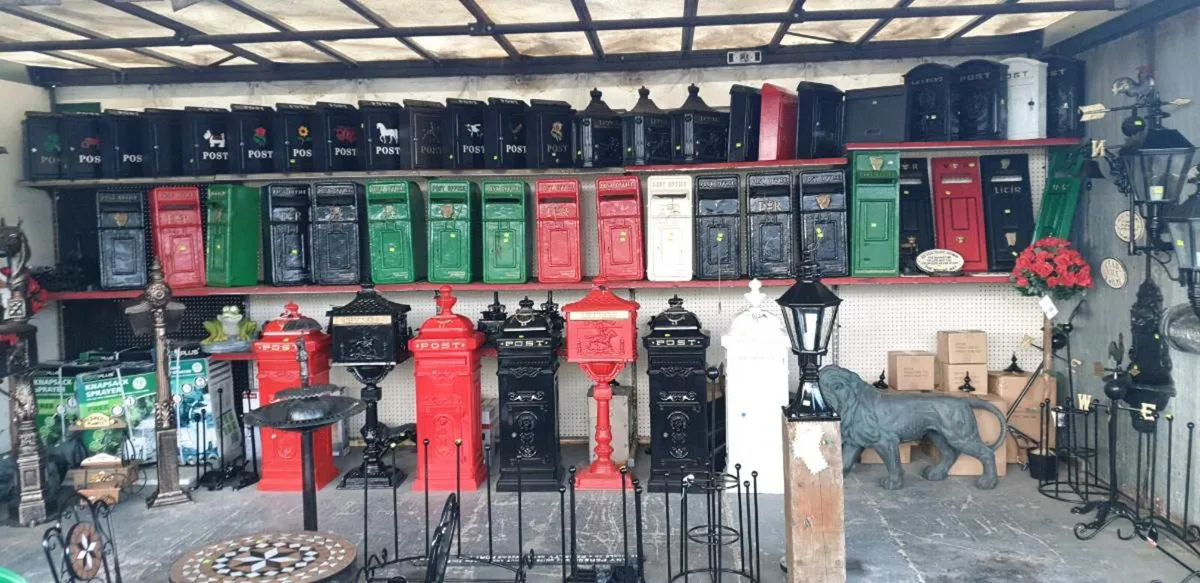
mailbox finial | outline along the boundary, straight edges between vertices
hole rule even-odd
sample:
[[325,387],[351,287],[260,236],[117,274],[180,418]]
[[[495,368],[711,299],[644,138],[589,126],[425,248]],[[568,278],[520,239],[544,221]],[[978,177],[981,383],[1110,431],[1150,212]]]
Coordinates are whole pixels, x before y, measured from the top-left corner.
[[766,299],[765,294],[761,293],[762,282],[756,278],[750,281],[749,284],[750,292],[743,295],[752,308],[761,308],[763,303]]
[[436,303],[438,307],[438,315],[448,315],[453,313],[452,308],[457,303],[457,299],[452,294],[452,288],[448,285],[444,285],[439,288]]

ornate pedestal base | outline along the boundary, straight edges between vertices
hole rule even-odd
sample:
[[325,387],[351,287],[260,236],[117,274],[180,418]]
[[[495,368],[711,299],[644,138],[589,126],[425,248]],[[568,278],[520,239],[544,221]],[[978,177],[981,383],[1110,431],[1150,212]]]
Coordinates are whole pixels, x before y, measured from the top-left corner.
[[[178,479],[178,474],[177,458],[173,455],[167,458],[160,454],[159,464],[171,463],[174,467],[174,471],[165,471],[164,467],[160,466],[157,475],[159,481],[157,489],[146,501],[147,508],[156,508],[191,502],[192,500],[189,494],[180,487]],[[157,431],[157,452],[178,452],[176,428],[162,429]]]
[[365,423],[360,432],[366,445],[363,455],[363,464],[359,467],[351,470],[344,476],[338,489],[361,489],[365,486],[370,489],[388,489],[397,487],[406,479],[406,474],[398,468],[393,468],[381,460],[392,440],[390,428],[378,421],[377,404],[381,396],[381,390],[377,383],[389,374],[394,367],[390,366],[351,366],[350,371],[364,386],[360,394],[362,400],[367,406]]
[[597,409],[595,459],[588,468],[576,473],[576,490],[621,490],[624,485],[623,476],[612,459],[613,448],[611,447],[612,437],[610,418],[610,403],[612,396],[612,389],[610,383],[624,367],[624,363],[613,362],[609,363],[582,363],[581,367],[594,382],[593,395],[596,401]]

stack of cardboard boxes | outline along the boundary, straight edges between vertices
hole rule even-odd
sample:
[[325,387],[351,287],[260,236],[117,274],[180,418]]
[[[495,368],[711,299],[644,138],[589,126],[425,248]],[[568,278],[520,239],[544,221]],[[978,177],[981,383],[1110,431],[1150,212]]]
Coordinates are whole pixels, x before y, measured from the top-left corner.
[[[937,357],[935,387],[937,391],[960,397],[973,397],[990,402],[1004,415],[1006,407],[999,397],[985,392],[988,377],[987,358],[987,339],[986,332],[975,330],[938,331],[937,340]],[[986,443],[992,443],[1001,436],[1001,421],[987,409],[973,409],[980,438]],[[980,476],[984,467],[976,458],[961,454],[948,472],[952,476]],[[1007,455],[1005,446],[1001,446],[994,454],[998,475],[1003,476],[1007,474]],[[925,452],[936,462],[939,458],[938,450],[926,441],[924,445]]]
[[[1053,376],[1040,374],[1008,420],[1010,425],[1033,440],[1040,440],[1041,404],[1048,399],[1054,402],[1056,393],[1056,384]],[[988,393],[999,398],[1003,404],[1002,410],[1007,411],[1020,396],[1022,391],[1032,376],[1029,372],[1016,373],[1003,371],[991,371],[988,377]],[[1008,461],[1012,463],[1023,463],[1027,461],[1028,448],[1033,446],[1030,441],[1023,440],[1019,441],[1010,433],[1007,439],[1006,448]],[[1054,431],[1051,431],[1047,439],[1049,449],[1054,447]]]

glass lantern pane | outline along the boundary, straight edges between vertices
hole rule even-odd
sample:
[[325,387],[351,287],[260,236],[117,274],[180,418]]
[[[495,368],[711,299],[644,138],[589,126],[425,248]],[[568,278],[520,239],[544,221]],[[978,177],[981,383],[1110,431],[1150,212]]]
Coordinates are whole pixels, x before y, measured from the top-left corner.
[[808,351],[813,351],[817,350],[820,330],[820,326],[819,322],[821,314],[821,308],[817,307],[806,307],[802,309],[803,319],[802,342],[802,349]]
[[793,348],[798,348],[798,338],[794,323],[798,310],[795,311],[786,307],[782,308],[784,322],[790,339],[792,344]]
[[1161,201],[1173,202],[1177,200],[1185,180],[1185,175],[1191,161],[1192,151],[1172,151],[1155,153],[1144,151],[1138,155],[1138,169],[1134,178],[1141,184],[1147,200],[1152,202]]
[[838,306],[834,306],[826,307],[824,316],[822,320],[821,339],[821,350],[828,349],[837,316]]
[[1200,224],[1189,220],[1187,221],[1172,221],[1168,223],[1168,228],[1174,247],[1179,269],[1195,269],[1197,262],[1195,255],[1194,235],[1193,228],[1200,228]]

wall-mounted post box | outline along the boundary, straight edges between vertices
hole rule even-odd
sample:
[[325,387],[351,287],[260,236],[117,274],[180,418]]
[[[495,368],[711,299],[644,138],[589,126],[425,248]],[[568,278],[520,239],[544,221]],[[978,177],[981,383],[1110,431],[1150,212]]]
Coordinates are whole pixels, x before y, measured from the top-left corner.
[[492,180],[482,182],[483,258],[483,280],[487,283],[525,283],[528,278],[527,260],[531,240],[528,222],[529,218],[528,188],[524,180]]
[[189,175],[208,175],[229,173],[231,156],[230,152],[236,150],[229,142],[227,128],[229,120],[229,111],[221,108],[195,107],[184,107],[183,117],[184,172]]
[[927,63],[916,66],[904,75],[907,99],[906,105],[906,141],[950,141],[956,139],[958,132],[955,112],[957,75],[952,67],[935,63]]
[[841,277],[849,274],[849,241],[847,219],[847,202],[845,172],[841,169],[834,170],[810,171],[801,172],[797,178],[799,198],[800,230],[801,249],[812,249],[812,256],[818,265],[822,277]]
[[26,112],[22,125],[25,154],[24,161],[26,180],[53,180],[61,177],[62,168],[63,144],[60,129],[61,115],[47,112]]
[[229,136],[236,143],[232,148],[234,159],[230,166],[232,172],[240,174],[269,173],[275,170],[274,161],[276,136],[272,130],[271,121],[275,114],[273,107],[254,105],[232,104],[230,108],[229,122],[227,127]]
[[899,152],[855,152],[851,159],[852,201],[851,220],[851,275],[859,277],[896,276],[899,271],[899,194],[900,161]]
[[60,129],[65,145],[65,156],[63,160],[63,177],[69,179],[84,179],[101,177],[102,168],[102,143],[100,132],[102,114],[90,112],[70,112],[62,114]]
[[274,286],[301,285],[311,283],[311,259],[309,246],[310,198],[310,186],[305,184],[269,184],[264,187],[262,199],[264,227],[262,231],[264,239],[263,246],[264,275],[267,283]]
[[192,186],[176,187],[155,187],[150,192],[151,222],[154,234],[154,249],[162,265],[166,283],[175,288],[203,287],[205,283],[205,254],[199,188]]
[[146,108],[142,114],[143,123],[144,165],[146,175],[153,177],[176,176],[182,175],[183,164],[182,119],[182,111],[176,110],[153,108]]
[[314,111],[315,115],[314,150],[314,170],[321,172],[352,171],[361,169],[358,147],[359,141],[359,134],[362,130],[362,120],[359,111],[352,105],[340,103],[317,102]]
[[957,79],[955,110],[958,124],[957,140],[1001,140],[1007,138],[1008,88],[1008,67],[1002,63],[980,59],[974,59],[962,63],[954,68]]
[[650,90],[643,86],[638,90],[639,99],[633,108],[622,115],[622,130],[624,166],[666,164],[671,162],[671,144],[672,140],[670,119],[666,112],[660,109],[649,97]]
[[743,85],[734,84],[730,90],[730,119],[727,160],[731,162],[750,161],[759,160],[760,123],[762,95],[759,89]]
[[587,168],[596,167],[613,167],[620,166],[622,162],[622,132],[620,116],[601,100],[601,92],[595,88],[590,92],[591,100],[587,107],[575,116],[575,159],[578,166]]
[[101,288],[106,290],[143,288],[147,282],[146,234],[144,228],[144,205],[143,194],[139,192],[102,191],[96,193],[96,200]]
[[274,142],[276,150],[274,155],[276,172],[310,172],[314,170],[314,137],[316,122],[315,108],[311,105],[283,103],[277,103],[275,107]]
[[932,193],[928,167],[930,161],[925,158],[902,158],[900,174],[900,248],[916,245],[910,252],[913,256],[935,247],[935,228],[933,218]]
[[413,100],[403,100],[404,108],[411,134],[411,152],[412,158],[411,169],[442,169],[445,148],[452,147],[452,143],[444,143],[442,128],[445,106],[436,102]]
[[485,166],[490,169],[518,169],[527,167],[526,123],[527,107],[524,101],[504,98],[489,98],[487,111],[484,120],[485,150]]
[[1032,206],[1028,154],[981,156],[980,163],[983,191],[984,220],[986,228],[989,272],[1010,272],[1015,266],[1017,257],[1031,242],[1034,220]]
[[762,86],[762,122],[758,150],[760,160],[790,160],[796,157],[797,94],[789,90],[769,83]]
[[411,164],[411,132],[407,123],[408,119],[399,103],[379,101],[359,100],[358,105],[362,121],[362,127],[359,136],[359,156],[362,169],[369,171],[407,169]]
[[363,200],[363,188],[360,184],[349,182],[314,183],[311,191],[312,195],[311,210],[312,220],[310,225],[314,283],[325,285],[352,284],[362,282],[364,250],[361,228],[365,212]]
[[257,284],[259,267],[257,251],[261,243],[260,226],[260,194],[258,188],[238,185],[216,184],[209,186],[207,191],[206,280],[208,287],[252,286]]
[[484,119],[487,105],[481,101],[469,99],[447,98],[442,128],[443,136],[443,167],[449,169],[468,169],[483,168],[485,156]]
[[538,281],[545,283],[568,283],[581,281],[582,276],[580,216],[580,188],[578,181],[574,179],[543,179],[535,182],[538,260]]
[[902,85],[849,90],[845,94],[844,139],[846,143],[867,142],[900,142],[905,140],[905,116],[898,113],[906,110],[906,87]]
[[647,180],[647,217],[646,226],[647,256],[647,279],[654,281],[687,281],[692,278],[694,261],[693,180],[691,176],[683,175],[650,176]]
[[640,179],[636,176],[607,176],[596,179],[597,214],[600,276],[611,280],[641,280],[644,276],[644,254]]
[[415,182],[401,180],[369,181],[366,188],[367,217],[371,279],[375,284],[396,283],[411,283],[426,276],[427,245],[424,201],[419,187]]
[[742,275],[741,258],[741,223],[743,218],[740,201],[740,178],[736,175],[698,176],[695,181],[695,243],[697,247],[695,253],[695,279],[710,280],[718,279],[725,280],[738,278]]
[[1008,67],[1007,76],[1008,93],[1007,98],[1007,140],[1037,139],[1046,137],[1047,108],[1046,102],[1047,90],[1046,62],[1020,57],[1015,57],[1001,61]]
[[1062,57],[1048,57],[1047,61],[1047,137],[1083,137],[1084,129],[1077,108],[1085,104],[1086,68],[1084,61]]
[[678,109],[670,111],[671,126],[672,162],[678,164],[687,163],[726,162],[728,137],[729,113],[710,108],[699,96],[699,87],[692,83],[688,88],[688,97]]
[[575,111],[567,102],[559,101],[531,99],[527,117],[527,142],[530,155],[527,159],[530,168],[562,168],[574,166],[573,145],[573,130]]
[[931,160],[934,206],[938,240],[941,247],[960,253],[964,260],[963,272],[979,272],[987,270],[987,257],[981,182],[978,157],[956,157],[952,158],[935,158]]
[[795,267],[795,219],[793,203],[793,179],[788,172],[749,174],[747,193],[747,237],[748,273],[751,278],[784,278],[793,276]]
[[428,281],[435,283],[469,283],[479,274],[481,265],[481,244],[479,200],[478,190],[474,183],[463,180],[431,180],[429,184],[429,210],[427,214],[428,244]]
[[1070,235],[1078,199],[1084,182],[1083,173],[1084,166],[1088,159],[1088,151],[1080,147],[1063,147],[1050,150],[1046,181],[1033,239],[1035,241],[1048,236],[1052,236],[1067,239]]
[[145,176],[145,162],[141,113],[132,111],[110,109],[105,111],[100,124],[100,136],[102,152],[102,175],[107,178],[125,178]]
[[797,87],[797,113],[795,147],[795,158],[802,159],[825,158],[841,156],[843,147],[843,142],[845,95],[841,90],[832,85],[808,82],[801,82]]

